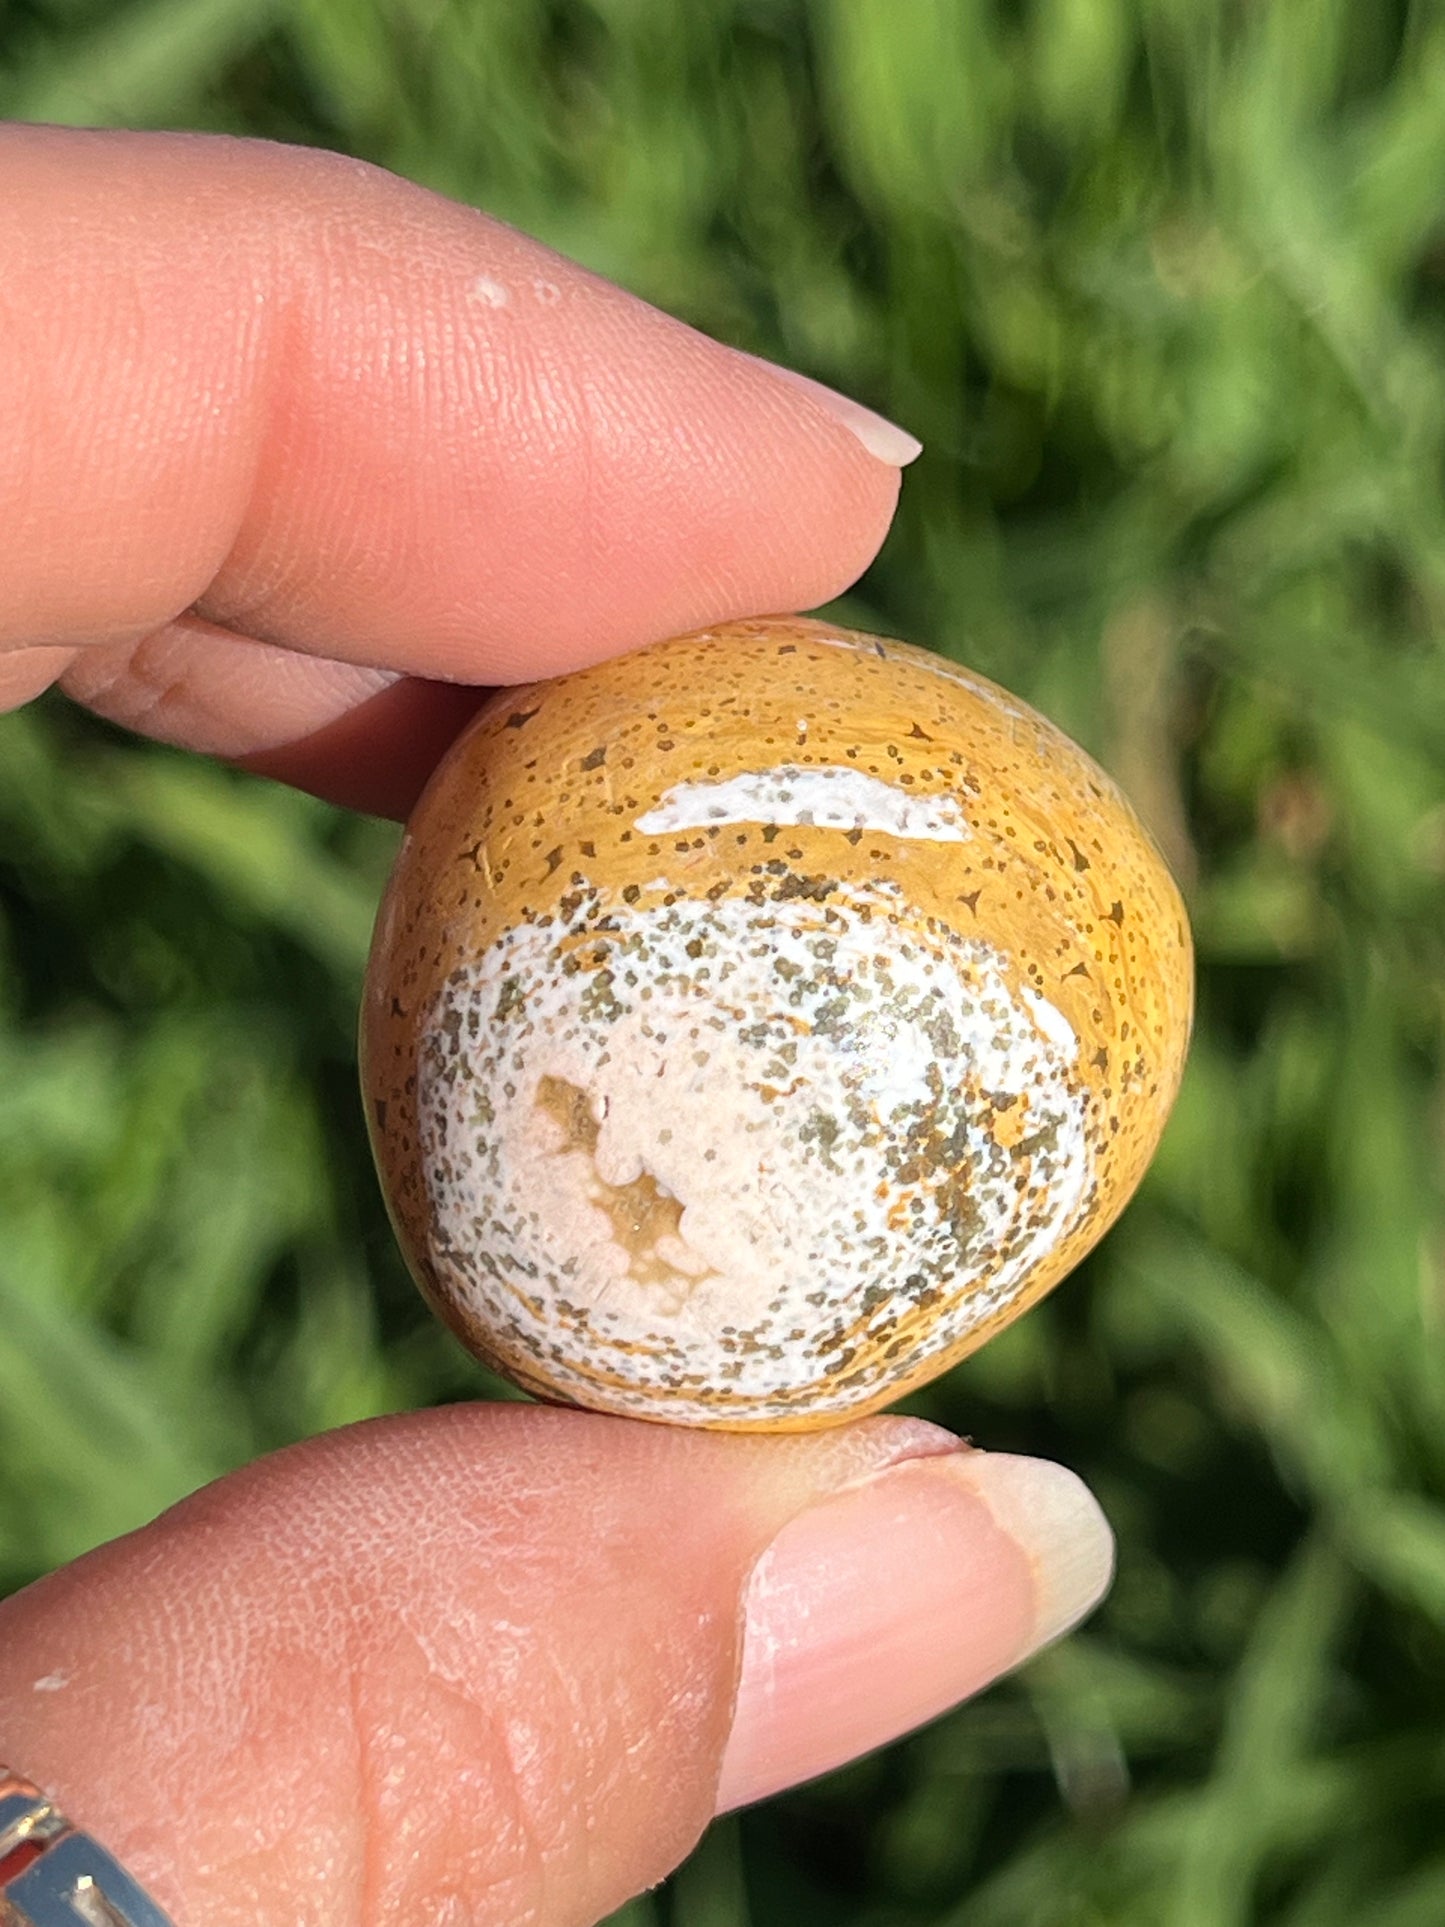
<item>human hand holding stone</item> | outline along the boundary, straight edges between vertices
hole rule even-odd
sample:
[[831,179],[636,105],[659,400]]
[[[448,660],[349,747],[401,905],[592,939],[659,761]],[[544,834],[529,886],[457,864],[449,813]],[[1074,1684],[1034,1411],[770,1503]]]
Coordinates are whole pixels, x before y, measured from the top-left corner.
[[[852,1758],[966,1697],[1077,1620],[1107,1583],[1111,1540],[1095,1505],[1071,1473],[1041,1462],[975,1452],[920,1421],[885,1418],[805,1437],[732,1437],[508,1404],[420,1412],[309,1441],[231,1477],[0,1606],[0,1755],[57,1797],[185,1927],[252,1923],[588,1923],[666,1874],[714,1816]],[[823,602],[857,577],[885,534],[912,439],[853,404],[704,338],[488,219],[348,160],[243,142],[14,127],[0,131],[7,270],[0,310],[0,574],[0,709],[53,684],[111,720],[365,808],[403,814],[484,685],[543,676],[707,623]]]

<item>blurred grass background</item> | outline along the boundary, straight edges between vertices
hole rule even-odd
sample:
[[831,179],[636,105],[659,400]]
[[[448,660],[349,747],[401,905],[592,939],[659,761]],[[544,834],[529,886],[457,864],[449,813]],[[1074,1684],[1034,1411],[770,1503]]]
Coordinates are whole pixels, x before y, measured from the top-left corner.
[[[1175,1123],[1138,1205],[1052,1302],[916,1403],[987,1444],[1056,1454],[1092,1481],[1120,1534],[1118,1586],[1085,1633],[914,1740],[715,1831],[668,1888],[626,1910],[627,1927],[1153,1927],[1437,1927],[1445,1918],[1445,1072],[1445,9],[1429,0],[191,0],[187,0],[0,0],[0,111],[11,117],[223,129],[335,146],[492,209],[715,334],[815,373],[890,413],[925,437],[889,547],[842,613],[970,660],[1037,700],[1122,777],[1191,893],[1201,964],[1199,1039]],[[129,743],[49,702],[0,723],[0,1582],[13,1587],[250,1455],[317,1428],[479,1386],[402,1277],[372,1185],[354,1087],[352,1024],[369,921],[394,834],[228,772]]]

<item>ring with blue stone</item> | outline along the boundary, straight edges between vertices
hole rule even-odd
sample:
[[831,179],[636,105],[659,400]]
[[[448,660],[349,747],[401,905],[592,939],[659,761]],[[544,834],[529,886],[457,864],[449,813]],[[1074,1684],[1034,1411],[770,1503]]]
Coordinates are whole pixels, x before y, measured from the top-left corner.
[[171,1920],[104,1847],[73,1824],[42,1791],[7,1768],[0,1766],[0,1927],[173,1927]]

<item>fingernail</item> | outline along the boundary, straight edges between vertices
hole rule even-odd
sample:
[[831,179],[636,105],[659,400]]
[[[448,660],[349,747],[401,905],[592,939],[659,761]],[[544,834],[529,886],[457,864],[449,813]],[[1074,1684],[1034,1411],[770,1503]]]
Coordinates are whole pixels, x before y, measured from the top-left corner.
[[736,1706],[717,1798],[722,1813],[816,1776],[905,1733],[968,1697],[1075,1624],[1102,1597],[1112,1572],[1113,1538],[1094,1498],[1072,1472],[1049,1462],[1006,1455],[966,1452],[905,1463],[810,1509],[786,1525],[753,1570],[745,1603],[743,1654]]
[[791,369],[751,356],[770,372],[803,391],[853,433],[871,455],[891,466],[901,468],[915,461],[924,446],[916,437],[881,415],[822,383]]

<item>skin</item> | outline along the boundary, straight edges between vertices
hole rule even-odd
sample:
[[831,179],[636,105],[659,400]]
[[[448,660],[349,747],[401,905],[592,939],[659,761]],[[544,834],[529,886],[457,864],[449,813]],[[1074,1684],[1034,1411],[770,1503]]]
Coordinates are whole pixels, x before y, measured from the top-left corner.
[[[0,1753],[97,1832],[184,1927],[271,1920],[311,1924],[588,1922],[667,1873],[715,1812],[820,1771],[961,1699],[1079,1616],[1107,1583],[1109,1536],[1086,1493],[1060,1468],[978,1454],[916,1421],[875,1420],[807,1440],[730,1438],[510,1405],[420,1413],[312,1441],[248,1469],[0,1606]],[[826,397],[686,329],[502,226],[353,162],[246,142],[0,128],[6,271],[0,291],[0,580],[0,710],[52,686],[116,722],[361,807],[401,815],[486,685],[552,675],[682,630],[832,597],[865,567],[887,531],[900,480]]]

